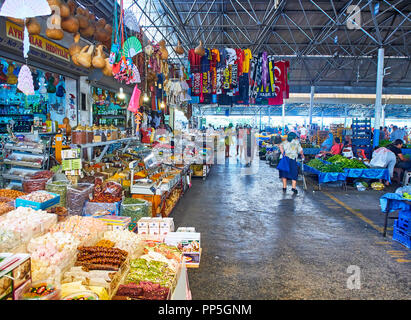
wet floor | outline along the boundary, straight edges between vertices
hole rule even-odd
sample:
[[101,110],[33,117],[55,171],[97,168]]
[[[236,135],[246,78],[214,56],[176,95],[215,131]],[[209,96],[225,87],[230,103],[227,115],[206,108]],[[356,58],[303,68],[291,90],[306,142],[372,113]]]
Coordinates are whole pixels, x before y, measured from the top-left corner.
[[[411,258],[408,249],[391,240],[392,231],[385,237],[365,221],[375,218],[375,225],[382,223],[381,214],[378,210],[378,194],[360,198],[356,190],[346,191],[336,189],[313,192],[311,188],[306,193],[301,190],[297,196],[293,196],[290,189],[283,194],[278,172],[262,161],[254,164],[254,174],[249,174],[234,158],[228,164],[213,166],[207,180],[193,180],[193,186],[181,200],[172,213],[176,226],[194,227],[200,232],[203,251],[199,269],[189,269],[189,280],[193,299],[386,299],[411,299]],[[356,215],[330,198],[330,194],[353,208],[367,211],[367,219],[362,219],[362,215]],[[362,203],[357,205],[349,199]]]

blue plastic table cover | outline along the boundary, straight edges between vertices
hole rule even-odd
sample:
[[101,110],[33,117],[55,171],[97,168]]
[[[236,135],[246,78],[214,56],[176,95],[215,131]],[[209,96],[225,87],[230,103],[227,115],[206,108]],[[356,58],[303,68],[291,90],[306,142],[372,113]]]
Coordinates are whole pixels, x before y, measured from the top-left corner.
[[[305,164],[304,165],[304,171],[307,172],[317,175],[319,180],[319,184],[331,182],[341,181],[345,181],[347,177],[347,173],[331,172],[322,172],[316,169]],[[297,162],[300,167],[301,163]]]
[[[353,169],[348,168],[344,169],[344,171],[347,175],[347,177],[352,178],[376,179],[382,179],[391,182],[390,176],[388,168],[377,168],[357,169]],[[331,162],[328,162],[323,160],[324,163],[331,164]]]
[[411,200],[409,199],[404,198],[400,195],[396,193],[385,193],[380,199],[380,203],[381,211],[384,212],[392,212],[398,210],[405,210],[410,211],[411,209]]
[[402,154],[404,155],[409,154],[411,155],[411,149],[403,149],[405,148],[401,149],[402,150]]

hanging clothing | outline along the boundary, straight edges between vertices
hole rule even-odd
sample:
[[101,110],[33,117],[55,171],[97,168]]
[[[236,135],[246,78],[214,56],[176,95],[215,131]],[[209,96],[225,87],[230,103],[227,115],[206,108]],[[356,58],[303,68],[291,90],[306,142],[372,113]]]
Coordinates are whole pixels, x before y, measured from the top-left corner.
[[250,62],[253,57],[250,49],[245,49],[244,52],[244,58],[243,62],[242,71],[244,73],[248,73],[249,71],[250,66]]

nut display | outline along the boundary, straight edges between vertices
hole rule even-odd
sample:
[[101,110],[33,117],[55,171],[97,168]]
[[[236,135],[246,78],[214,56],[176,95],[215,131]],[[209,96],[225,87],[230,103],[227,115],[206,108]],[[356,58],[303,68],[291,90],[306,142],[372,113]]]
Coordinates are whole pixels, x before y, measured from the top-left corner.
[[55,196],[55,195],[48,193],[50,192],[42,191],[36,191],[29,194],[19,197],[19,199],[21,199],[34,202],[42,203],[50,200],[56,197]]

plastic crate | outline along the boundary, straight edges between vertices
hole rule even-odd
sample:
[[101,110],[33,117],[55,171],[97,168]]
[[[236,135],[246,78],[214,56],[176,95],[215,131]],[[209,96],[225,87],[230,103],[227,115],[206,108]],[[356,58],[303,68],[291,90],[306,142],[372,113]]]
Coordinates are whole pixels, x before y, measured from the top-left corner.
[[60,201],[60,195],[54,193],[48,192],[46,192],[52,195],[54,195],[54,198],[42,203],[27,200],[18,198],[16,199],[15,204],[16,208],[19,207],[28,207],[32,208],[36,210],[45,210],[59,203]]
[[403,230],[406,234],[411,235],[411,212],[409,211],[400,211],[399,214],[397,222],[398,227]]
[[398,221],[395,221],[393,231],[393,241],[399,242],[401,244],[410,249],[411,249],[411,235],[408,234],[401,229],[398,225]]

